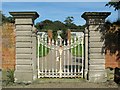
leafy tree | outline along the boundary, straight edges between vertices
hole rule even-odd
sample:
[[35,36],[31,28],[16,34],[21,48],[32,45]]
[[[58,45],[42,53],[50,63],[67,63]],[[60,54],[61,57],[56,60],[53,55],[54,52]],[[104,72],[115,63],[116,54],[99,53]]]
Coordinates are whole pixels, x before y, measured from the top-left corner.
[[8,17],[6,18],[7,20],[6,21],[10,23],[14,23],[15,21],[13,17]]
[[37,22],[35,26],[39,31],[42,30],[44,25],[42,24],[44,23],[39,22],[38,23]]
[[58,20],[56,21],[52,21],[47,19],[43,21],[36,23],[35,27],[40,31],[43,31],[52,30],[53,34],[53,38],[56,39],[57,37],[57,31],[60,30],[62,31],[61,36],[63,39],[64,40],[68,39],[67,38],[67,30],[70,29],[72,30],[70,31],[76,31],[74,30],[79,31],[80,31],[83,26],[77,26],[77,25],[73,23],[74,18],[72,16],[68,16],[65,20],[65,22],[64,20],[65,24],[62,22]]
[[[117,9],[118,13],[120,13],[120,0],[115,1],[117,2],[113,1],[113,3],[112,0],[111,1],[111,2],[108,2],[105,6],[113,7],[116,12]],[[118,15],[118,20],[120,20],[120,15]]]
[[117,55],[117,60],[120,60],[120,21],[119,20],[114,22],[107,21],[105,25],[106,29],[104,38],[105,40],[105,50],[109,50],[111,55],[113,54],[117,54],[115,53],[118,52]]
[[2,14],[0,10],[0,25],[2,25]]
[[70,16],[66,17],[66,19],[64,21],[67,28],[70,29],[72,24],[73,24],[74,18],[73,16]]
[[114,7],[113,8],[115,9],[113,10],[119,10],[120,8],[120,1],[116,2],[111,2],[113,1],[109,2],[104,6]]
[[54,21],[54,23],[53,23],[57,28],[57,30],[66,30],[67,29],[64,23],[63,23],[59,21]]
[[66,21],[64,21],[66,25],[68,25],[72,23],[73,23],[74,17],[73,16],[69,16],[64,20]]
[[0,10],[0,18],[2,18],[1,21],[2,19],[2,23],[8,23],[6,22],[13,23],[15,22],[14,18],[9,16],[10,17],[5,16]]
[[71,29],[78,29],[78,26],[73,23],[72,22],[69,26],[68,24],[68,28]]
[[[117,55],[117,60],[120,60],[120,17],[118,14],[118,20],[114,22],[107,21],[105,25],[106,29],[105,38],[105,49],[110,51],[110,54],[116,54],[114,53],[118,52]],[[116,1],[112,2],[112,1],[107,3],[105,6],[113,7],[116,12],[116,10],[120,11],[120,0],[117,1],[115,2]]]
[[50,20],[47,19],[41,22],[44,26],[47,25],[54,23]]

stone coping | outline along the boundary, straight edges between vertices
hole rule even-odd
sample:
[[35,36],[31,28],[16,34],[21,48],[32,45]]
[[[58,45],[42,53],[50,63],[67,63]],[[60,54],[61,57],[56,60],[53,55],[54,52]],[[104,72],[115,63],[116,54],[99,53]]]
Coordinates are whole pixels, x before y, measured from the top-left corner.
[[81,17],[85,19],[86,21],[86,19],[95,18],[99,18],[97,19],[101,18],[105,18],[104,19],[110,15],[112,13],[110,12],[84,12]]
[[29,12],[23,11],[25,12],[21,11],[23,12],[8,12],[15,18],[33,18],[34,20],[39,17],[39,14],[38,13],[34,11]]

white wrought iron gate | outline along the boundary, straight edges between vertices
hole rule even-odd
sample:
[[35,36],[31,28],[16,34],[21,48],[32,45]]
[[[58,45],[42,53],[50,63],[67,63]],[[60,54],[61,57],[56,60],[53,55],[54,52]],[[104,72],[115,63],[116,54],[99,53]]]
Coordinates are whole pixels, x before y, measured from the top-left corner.
[[83,43],[84,38],[83,34],[82,36],[72,36],[70,40],[63,40],[59,35],[58,38],[54,40],[55,39],[50,39],[47,34],[43,34],[41,35],[37,35],[37,41],[38,39],[37,48],[37,62],[38,74],[38,78],[47,77],[60,77],[58,78],[67,77],[83,77],[83,72],[84,56],[84,43]]

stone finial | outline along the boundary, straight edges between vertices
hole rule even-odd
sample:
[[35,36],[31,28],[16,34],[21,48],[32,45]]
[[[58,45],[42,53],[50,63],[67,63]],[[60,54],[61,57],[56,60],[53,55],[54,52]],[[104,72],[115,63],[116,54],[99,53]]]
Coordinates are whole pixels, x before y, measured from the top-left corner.
[[34,20],[39,17],[39,14],[36,12],[8,12],[15,18],[32,18]]
[[102,19],[100,18],[104,19],[110,15],[112,13],[108,12],[87,12],[83,13],[83,14],[84,15],[80,16],[86,20],[89,19],[99,18]]

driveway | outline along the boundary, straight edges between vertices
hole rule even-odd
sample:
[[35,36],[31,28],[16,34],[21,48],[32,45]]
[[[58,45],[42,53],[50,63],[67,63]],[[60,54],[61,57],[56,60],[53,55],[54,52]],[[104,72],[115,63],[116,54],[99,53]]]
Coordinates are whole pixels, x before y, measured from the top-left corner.
[[84,80],[80,78],[81,79],[75,78],[70,79],[64,78],[66,79],[62,79],[56,78],[58,79],[53,78],[55,79],[49,78],[47,79],[43,78],[45,79],[40,79],[31,84],[27,85],[23,84],[17,84],[5,87],[8,88],[118,88],[118,85],[117,84],[113,82],[99,83],[91,83]]

